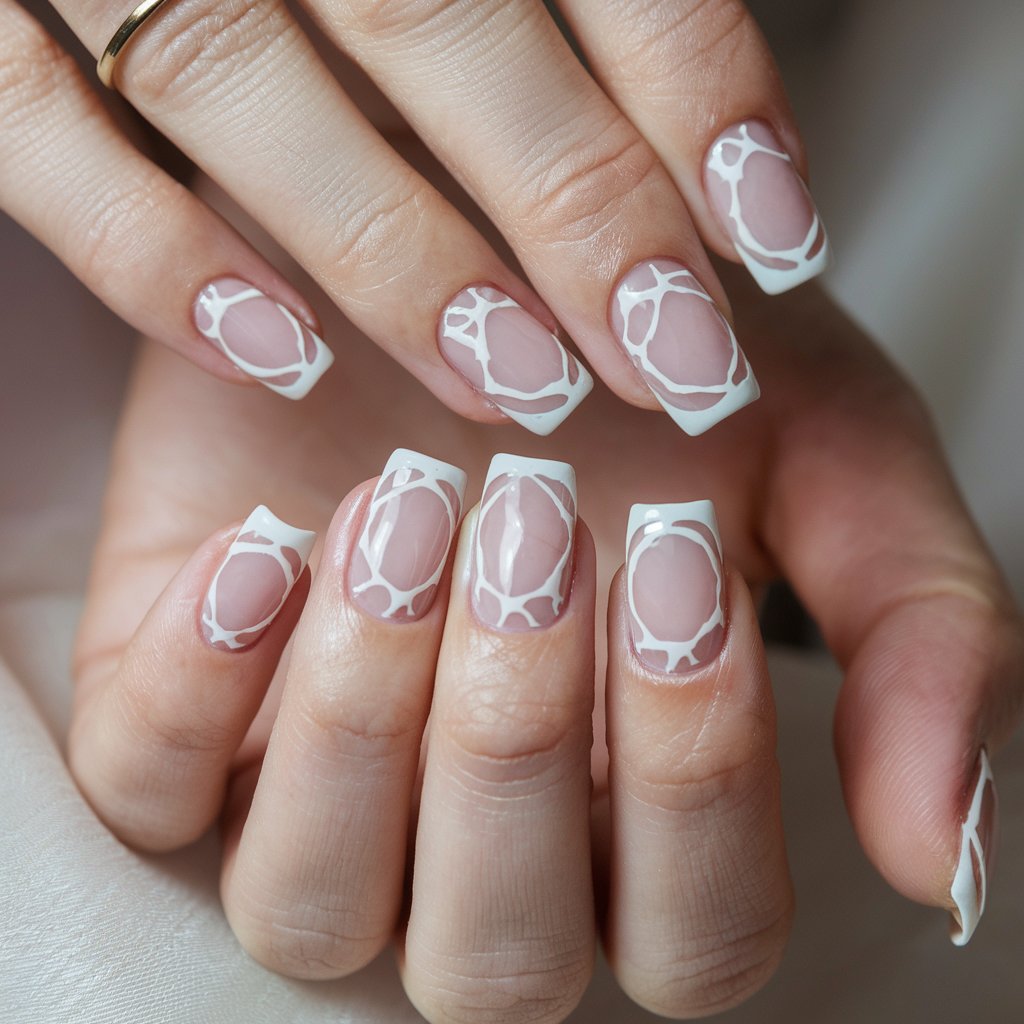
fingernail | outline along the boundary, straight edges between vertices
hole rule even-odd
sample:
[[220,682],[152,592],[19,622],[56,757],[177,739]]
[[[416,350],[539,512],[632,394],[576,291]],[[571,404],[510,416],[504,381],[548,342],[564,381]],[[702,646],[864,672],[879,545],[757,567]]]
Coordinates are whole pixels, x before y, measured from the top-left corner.
[[472,387],[484,395],[511,419],[536,434],[547,435],[559,426],[590,392],[594,383],[589,373],[564,347],[552,333],[511,298],[492,286],[476,285],[462,290],[447,306],[440,319],[438,341],[442,356]]
[[993,775],[986,750],[981,748],[970,788],[971,802],[961,829],[961,851],[950,893],[956,909],[951,916],[950,937],[954,945],[963,946],[970,940],[985,909],[988,880],[991,871],[997,840],[997,799]]
[[251,646],[276,617],[306,565],[316,536],[315,532],[298,529],[280,520],[266,506],[258,506],[240,528],[212,582],[205,599],[201,618],[204,635],[212,646],[225,650],[240,650]]
[[432,606],[461,514],[467,476],[461,469],[410,450],[398,449],[389,458],[374,492],[351,563],[349,585],[353,600],[369,613],[386,621],[407,622],[421,618]]
[[566,463],[499,454],[492,459],[479,508],[473,551],[472,602],[478,618],[489,627],[513,631],[542,628],[551,625],[563,611],[571,580],[576,516],[576,485],[574,469]]
[[688,434],[696,436],[758,398],[760,389],[730,326],[696,278],[682,264],[663,258],[640,262],[622,278],[615,291],[611,311],[612,327],[626,352],[666,412]]
[[667,505],[632,505],[627,528],[626,573],[627,599],[633,648],[641,663],[659,673],[682,674],[714,660],[722,648],[725,633],[724,576],[721,544],[713,504],[707,500]]
[[713,143],[706,161],[705,186],[710,202],[742,261],[765,293],[779,294],[821,273],[828,265],[830,251],[826,233],[807,187],[793,165],[792,160],[769,127],[761,121],[745,121],[731,127]]
[[194,320],[199,331],[213,343],[240,369],[270,389],[290,399],[304,398],[333,362],[334,356],[321,339],[286,308],[246,282],[233,278],[222,278],[208,284],[197,297],[193,310]]

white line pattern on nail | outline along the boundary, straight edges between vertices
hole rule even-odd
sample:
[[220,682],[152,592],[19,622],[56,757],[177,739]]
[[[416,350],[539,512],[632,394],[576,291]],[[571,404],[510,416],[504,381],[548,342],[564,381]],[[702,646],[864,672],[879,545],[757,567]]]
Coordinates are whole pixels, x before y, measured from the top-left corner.
[[225,355],[244,372],[277,393],[294,400],[304,398],[335,359],[326,344],[281,303],[273,303],[293,335],[294,361],[268,367],[252,363],[233,350],[225,338],[222,326],[223,319],[228,310],[242,303],[254,300],[273,301],[260,290],[251,286],[231,295],[222,295],[214,282],[202,290],[197,302],[210,318],[210,325],[197,325],[201,333],[216,344]]
[[[484,594],[497,602],[498,616],[488,624],[499,628],[521,625],[531,629],[547,626],[560,614],[567,596],[568,572],[573,553],[577,498],[574,467],[562,462],[499,454],[491,460],[477,519],[474,552],[473,597],[479,608]],[[530,525],[520,510],[523,484],[536,487],[550,502],[566,529],[566,541],[546,576],[531,590],[513,594],[517,560]],[[497,579],[489,579],[481,533],[489,514],[501,517],[503,524],[500,550],[493,559],[497,569]],[[512,622],[517,616],[522,622]]]
[[[677,424],[689,435],[699,435],[734,412],[757,399],[760,394],[759,386],[730,326],[718,311],[710,297],[691,273],[684,268],[664,270],[653,261],[645,265],[652,275],[653,283],[647,288],[633,288],[624,281],[617,290],[616,299],[622,322],[621,340],[630,358],[643,374],[652,378],[668,393],[668,397],[651,388],[656,398]],[[727,372],[720,384],[688,384],[669,377],[651,358],[649,348],[661,324],[662,303],[669,294],[693,297],[711,306],[726,332],[731,351]],[[652,303],[650,323],[640,338],[631,337],[630,316],[644,303]],[[685,400],[686,396],[720,396],[708,408],[686,409],[675,403],[672,398]],[[732,379],[742,369],[739,380]],[[679,338],[677,344],[685,344],[685,339]]]
[[[229,650],[239,650],[254,642],[258,634],[272,622],[280,610],[307,563],[317,534],[293,527],[279,519],[265,506],[260,505],[254,510],[240,528],[213,580],[207,593],[202,614],[202,621],[208,641],[215,646],[221,645]],[[225,628],[218,620],[218,585],[225,570],[234,557],[243,554],[269,556],[279,565],[283,575],[282,581],[283,591],[278,604],[262,620],[234,629]]]
[[[482,391],[511,419],[540,436],[549,434],[566,419],[593,388],[593,380],[586,368],[568,352],[555,336],[539,325],[548,334],[561,362],[561,374],[540,389],[529,391],[496,381],[491,368],[492,354],[487,329],[487,318],[498,309],[522,310],[521,305],[495,288],[474,286],[465,290],[473,300],[471,305],[452,302],[445,310],[442,317],[442,335],[448,340],[469,350],[479,365],[483,378]],[[551,397],[561,397],[565,400],[554,409],[530,411],[529,403],[536,404]],[[509,400],[519,406],[513,408]]]
[[[966,818],[962,825],[961,850],[959,860],[950,891],[959,916],[959,922],[954,918],[950,934],[952,942],[958,946],[963,946],[970,940],[985,909],[987,893],[987,878],[986,851],[978,830],[981,821],[984,796],[987,784],[994,786],[994,778],[986,751],[983,747],[979,754],[980,768],[979,776]],[[973,858],[977,858],[980,892],[975,874]]]
[[[723,587],[724,581],[721,544],[713,503],[707,500],[661,505],[636,504],[631,507],[627,528],[626,569],[627,601],[632,618],[639,632],[639,637],[634,631],[633,642],[638,652],[645,651],[663,653],[666,658],[665,672],[673,674],[684,659],[692,666],[700,663],[694,652],[699,642],[718,625],[724,627]],[[682,641],[664,640],[655,636],[639,612],[634,590],[634,579],[641,557],[667,536],[679,536],[699,546],[706,554],[716,576],[716,602],[714,611],[691,638]]]
[[[416,606],[417,599],[424,593],[437,585],[443,573],[452,541],[460,519],[467,478],[465,473],[459,468],[410,450],[398,449],[392,454],[383,470],[366,514],[366,523],[356,546],[363,559],[368,577],[352,585],[353,594],[363,594],[375,587],[383,588],[388,596],[388,605],[379,614],[382,619],[415,618],[421,613]],[[388,507],[412,492],[427,490],[438,498],[449,522],[448,542],[436,567],[429,576],[410,588],[402,588],[384,576],[384,561],[393,536],[394,522],[387,515]]]
[[[729,219],[733,225],[735,250],[765,293],[779,294],[817,275],[825,269],[829,260],[829,245],[819,216],[809,198],[808,203],[813,213],[812,222],[802,243],[792,249],[770,250],[757,239],[743,215],[740,187],[747,159],[758,153],[793,164],[790,156],[783,150],[766,145],[751,137],[748,124],[743,122],[716,140],[706,166],[726,184],[730,193]],[[811,254],[821,235],[821,247],[812,257]],[[727,160],[727,150],[735,159]]]

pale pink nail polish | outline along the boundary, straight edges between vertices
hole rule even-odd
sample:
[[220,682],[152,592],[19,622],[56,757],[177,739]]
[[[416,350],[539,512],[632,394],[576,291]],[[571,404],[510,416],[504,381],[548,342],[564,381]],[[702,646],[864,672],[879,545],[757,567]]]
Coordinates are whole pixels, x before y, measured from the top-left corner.
[[760,395],[758,384],[730,326],[693,274],[679,263],[666,258],[641,261],[620,280],[612,297],[611,325],[616,337],[664,409],[685,432],[696,436],[753,401]]
[[406,449],[398,449],[389,459],[376,486],[351,563],[348,585],[354,601],[371,614],[386,621],[405,622],[420,619],[432,606],[461,514],[467,476],[461,469]]
[[711,207],[730,236],[738,254],[762,289],[769,294],[781,293],[821,273],[829,263],[829,247],[826,233],[807,187],[774,133],[764,122],[753,120],[733,125],[712,144],[705,164],[705,186]]
[[272,390],[291,399],[299,399],[305,396],[333,362],[333,355],[321,339],[289,310],[246,282],[233,278],[222,278],[208,284],[197,297],[193,310],[196,327],[240,369]]
[[970,799],[961,827],[961,843],[960,854],[950,890],[950,895],[955,908],[950,927],[950,936],[953,943],[959,946],[967,944],[975,930],[985,909],[998,839],[998,804],[993,774],[986,749],[982,747],[978,755],[969,789]]
[[658,673],[681,674],[714,660],[722,649],[725,631],[724,578],[721,545],[713,505],[709,500],[667,505],[633,505],[627,530],[626,575],[627,597],[632,645],[640,661]]
[[548,627],[560,616],[567,598],[572,576],[576,507],[575,471],[566,463],[499,454],[491,462],[479,509],[473,546],[472,603],[479,619],[490,627],[513,631]]
[[276,617],[306,565],[316,536],[314,532],[295,528],[279,519],[265,506],[258,506],[243,524],[212,581],[204,601],[201,618],[203,634],[211,645],[220,649],[235,651],[251,646]]
[[444,360],[513,420],[535,433],[547,435],[563,422],[591,390],[593,382],[589,373],[564,347],[552,333],[510,297],[492,286],[477,285],[465,289],[452,300],[443,312],[438,326],[438,345]]

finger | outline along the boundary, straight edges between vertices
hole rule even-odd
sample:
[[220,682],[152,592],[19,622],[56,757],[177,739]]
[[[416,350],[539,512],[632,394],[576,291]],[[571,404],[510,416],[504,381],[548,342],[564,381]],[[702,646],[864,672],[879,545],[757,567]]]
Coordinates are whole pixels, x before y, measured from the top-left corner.
[[[401,449],[390,458],[371,496],[365,484],[344,501],[326,538],[325,555],[296,637],[281,705],[250,809],[242,799],[233,802],[228,820],[222,893],[228,918],[244,947],[265,966],[294,977],[323,978],[345,975],[370,962],[391,939],[400,910],[410,804],[444,619],[444,601],[435,601],[461,511],[466,476],[459,468]],[[244,772],[238,786],[252,783]]]
[[656,4],[638,0],[612,5],[600,0],[561,0],[560,4],[599,81],[653,147],[680,190],[705,242],[722,256],[741,259],[762,289],[772,294],[783,292],[824,271],[830,258],[827,237],[804,181],[806,164],[802,142],[770,50],[745,4],[736,0],[672,0]]
[[[510,418],[541,435],[555,429],[591,390],[592,378],[556,338],[554,317],[460,214],[389,146],[343,92],[281,0],[175,0],[137,31],[115,67],[120,90],[151,120],[217,180],[304,265],[351,320],[459,413],[492,423]],[[117,0],[55,0],[55,5],[95,55],[101,53],[124,13]],[[438,324],[444,319],[460,329],[460,340],[444,359],[437,343]],[[459,312],[478,303],[473,315]]]
[[[720,310],[725,300],[678,190],[651,148],[584,70],[539,0],[485,0],[388,5],[362,0],[339,2],[311,3],[334,38],[366,68],[506,237],[537,289],[610,387],[629,402],[654,408],[658,402],[687,433],[700,433],[758,397],[756,383]],[[443,351],[461,340],[444,325],[441,342]],[[474,311],[462,306],[459,324]]]
[[591,972],[594,938],[593,901],[588,836],[593,679],[594,553],[587,530],[575,531],[575,475],[567,464],[500,455],[493,460],[479,509],[468,517],[461,536],[436,682],[417,835],[411,912],[404,943],[403,980],[412,1001],[429,1021],[561,1022],[580,998]]
[[75,714],[69,737],[69,763],[82,791],[109,828],[125,842],[143,849],[164,850],[184,845],[205,832],[220,810],[231,760],[265,692],[301,608],[309,578],[304,569],[316,534],[289,526],[260,505],[237,530],[222,531],[203,544],[165,589],[108,675],[106,652],[78,664]]
[[608,731],[612,842],[609,905],[604,937],[609,960],[624,990],[651,1011],[676,1019],[710,1015],[740,1003],[764,985],[778,966],[790,927],[794,905],[783,840],[773,698],[755,612],[742,576],[724,567],[714,509],[709,501],[633,507],[628,525],[626,566],[613,583],[609,613]]
[[[789,396],[766,514],[766,541],[816,619],[846,673],[837,709],[835,737],[846,802],[863,847],[888,882],[909,898],[955,912],[954,942],[967,941],[983,908],[994,843],[994,810],[991,789],[983,776],[981,748],[997,749],[1018,721],[1024,672],[1024,641],[1020,613],[958,494],[923,406],[882,356],[850,325],[829,355],[812,353],[810,343],[789,353],[802,378],[816,380],[814,398]],[[809,318],[789,314],[768,342],[815,337],[817,305]]]
[[[256,379],[289,398],[302,398],[331,364],[333,356],[316,334],[318,324],[306,301],[214,212],[142,155],[122,135],[68,57],[35,21],[11,0],[0,0],[0,206],[47,246],[108,306],[140,331],[164,343],[216,376],[238,383]],[[211,330],[211,295],[223,296],[226,307],[218,319],[219,330]]]

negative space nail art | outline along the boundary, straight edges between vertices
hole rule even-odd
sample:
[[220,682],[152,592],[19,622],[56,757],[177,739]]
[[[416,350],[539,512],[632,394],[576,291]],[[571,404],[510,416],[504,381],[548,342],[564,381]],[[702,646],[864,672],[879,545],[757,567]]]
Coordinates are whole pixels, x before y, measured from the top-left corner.
[[290,399],[304,398],[333,362],[333,355],[321,339],[289,310],[246,282],[232,278],[222,278],[207,285],[198,296],[193,310],[197,329],[221,350],[240,369],[272,390]]
[[574,469],[566,463],[499,454],[491,462],[478,514],[474,538],[471,592],[473,605],[480,620],[491,627],[506,630],[538,629],[551,625],[563,611],[571,583],[576,517],[576,486]]
[[201,621],[204,636],[212,646],[232,651],[244,649],[254,643],[275,618],[307,564],[316,536],[315,532],[295,528],[279,519],[266,506],[258,506],[241,527],[211,583],[202,608]]
[[469,382],[472,387],[486,396],[510,418],[534,433],[545,436],[558,427],[589,393],[593,385],[591,375],[565,348],[553,334],[510,297],[492,286],[476,285],[463,290],[448,305],[441,316],[438,341],[443,358]]
[[639,659],[650,668],[661,673],[681,674],[715,659],[722,647],[725,632],[724,573],[721,544],[713,505],[709,500],[663,505],[633,505],[627,526],[626,585],[632,644]]
[[754,400],[760,395],[758,384],[730,326],[693,274],[680,264],[667,258],[643,261],[625,275],[615,290],[611,311],[612,326],[625,351],[667,413],[689,435],[698,435]]
[[711,205],[731,237],[735,250],[764,292],[771,294],[781,293],[821,273],[829,263],[829,247],[826,233],[811,196],[789,157],[770,128],[761,121],[749,121],[737,124],[722,134],[711,147],[705,168],[705,183]]
[[388,621],[405,622],[421,618],[432,606],[461,515],[467,475],[459,468],[407,449],[398,449],[390,457],[375,488],[351,562],[348,582],[354,601],[371,614]]
[[996,843],[997,801],[993,775],[986,750],[982,748],[979,755],[971,792],[971,802],[961,829],[961,850],[950,893],[957,911],[952,915],[950,938],[955,945],[963,946],[970,940],[985,909],[989,876]]

